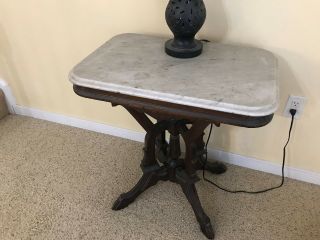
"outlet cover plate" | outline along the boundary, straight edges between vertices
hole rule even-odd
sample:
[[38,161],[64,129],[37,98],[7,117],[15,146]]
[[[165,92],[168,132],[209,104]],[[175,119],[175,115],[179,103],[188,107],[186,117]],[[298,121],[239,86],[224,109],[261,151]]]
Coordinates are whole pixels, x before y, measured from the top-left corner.
[[299,118],[303,113],[304,108],[306,100],[306,98],[301,96],[296,96],[290,95],[288,99],[286,107],[284,111],[284,116],[287,117],[291,118],[290,109],[294,109],[298,111],[297,112],[295,116],[295,118]]

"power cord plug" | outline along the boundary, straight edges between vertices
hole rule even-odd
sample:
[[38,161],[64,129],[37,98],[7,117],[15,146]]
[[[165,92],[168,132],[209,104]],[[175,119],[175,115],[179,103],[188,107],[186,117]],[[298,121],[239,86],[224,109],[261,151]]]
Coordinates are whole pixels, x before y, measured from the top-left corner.
[[293,118],[296,114],[297,112],[297,110],[296,109],[290,109],[290,113]]
[[292,117],[290,126],[289,131],[289,133],[287,141],[283,149],[282,173],[282,176],[281,183],[277,186],[262,190],[258,191],[235,190],[230,190],[220,186],[212,181],[206,178],[205,174],[205,170],[208,159],[208,155],[207,150],[209,141],[211,137],[213,126],[213,124],[211,124],[208,138],[205,147],[206,152],[205,153],[205,161],[203,165],[203,179],[207,182],[213,185],[219,189],[229,193],[239,194],[237,193],[254,194],[259,194],[264,193],[280,188],[284,185],[285,179],[285,171],[286,153],[286,149],[290,141],[291,135],[292,130],[296,113],[297,113],[297,109],[290,109],[290,113]]

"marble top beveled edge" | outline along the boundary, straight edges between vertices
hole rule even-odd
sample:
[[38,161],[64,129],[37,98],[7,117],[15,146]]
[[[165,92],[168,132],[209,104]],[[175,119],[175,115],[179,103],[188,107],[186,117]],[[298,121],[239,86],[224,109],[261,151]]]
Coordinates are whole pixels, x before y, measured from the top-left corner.
[[[259,104],[245,104],[235,101],[234,102],[226,101],[222,98],[222,102],[218,98],[210,100],[206,97],[185,95],[173,90],[171,93],[164,89],[158,91],[149,86],[145,88],[138,87],[134,84],[127,84],[125,75],[116,76],[116,80],[110,79],[99,79],[93,74],[89,77],[79,71],[79,67],[88,67],[83,64],[88,60],[92,62],[97,52],[102,50],[109,43],[113,45],[115,41],[127,39],[130,41],[133,39],[139,40],[144,38],[155,39],[156,43],[160,38],[139,34],[126,33],[115,36],[104,44],[73,68],[73,69],[70,73],[69,78],[72,83],[79,86],[106,91],[144,98],[185,105],[218,111],[256,117],[265,116],[272,114],[277,110],[279,103],[279,88],[277,83],[278,81],[278,72],[277,61],[273,54],[268,51],[261,49],[262,51],[273,55],[274,67],[269,69],[273,71],[272,76],[274,86],[273,95],[267,102]],[[163,63],[163,56],[167,56],[163,53],[162,58],[159,62],[159,64]],[[232,47],[232,45],[226,44],[219,44],[223,46],[223,45]],[[101,57],[100,52],[97,57]],[[257,47],[256,50],[260,50]],[[162,39],[164,42],[165,38]]]
[[267,116],[275,113],[279,106],[279,90],[277,90],[277,98],[272,104],[264,106],[258,107],[253,107],[243,106],[239,105],[208,100],[177,95],[173,94],[141,89],[120,85],[87,79],[79,77],[74,74],[74,67],[69,74],[69,78],[70,82],[76,85],[93,89],[112,92],[132,96],[155,100],[172,103],[194,107],[217,111],[234,114],[256,117]]

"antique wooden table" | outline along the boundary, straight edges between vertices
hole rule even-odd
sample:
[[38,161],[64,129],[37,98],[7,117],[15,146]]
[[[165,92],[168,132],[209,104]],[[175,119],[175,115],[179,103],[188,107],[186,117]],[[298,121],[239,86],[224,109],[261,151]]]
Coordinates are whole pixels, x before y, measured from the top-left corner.
[[[210,239],[214,239],[214,232],[209,218],[205,213],[202,207],[194,184],[199,180],[195,171],[202,168],[205,151],[205,145],[203,140],[205,127],[213,123],[218,126],[223,123],[242,127],[255,128],[262,127],[270,122],[278,106],[277,60],[271,53],[261,49],[213,43],[205,43],[203,54],[197,58],[189,59],[177,59],[166,55],[163,50],[164,38],[135,34],[123,34],[113,38],[95,51],[74,68],[70,74],[70,79],[74,86],[74,92],[83,97],[109,102],[114,106],[121,105],[127,110],[146,131],[144,155],[141,165],[143,175],[137,184],[128,192],[121,195],[114,203],[113,210],[119,210],[125,208],[137,198],[141,193],[161,180],[165,181],[169,180],[180,185],[193,209],[202,231]],[[207,165],[207,170],[217,174],[223,173],[226,169],[222,163],[214,162]],[[181,158],[180,137],[184,140],[186,147],[184,159]],[[165,132],[170,133],[170,141],[166,141]],[[154,117],[158,121],[154,124],[148,116]]]

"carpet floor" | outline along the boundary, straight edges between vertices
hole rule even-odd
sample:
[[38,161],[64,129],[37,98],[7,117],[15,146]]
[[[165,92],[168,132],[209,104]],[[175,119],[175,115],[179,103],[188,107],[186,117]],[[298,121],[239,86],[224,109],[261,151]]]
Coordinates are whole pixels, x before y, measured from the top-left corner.
[[[119,194],[130,189],[142,175],[139,166],[142,155],[142,144],[136,142],[21,116],[8,116],[0,121],[0,240],[20,239],[24,240],[35,239],[70,240],[75,239],[98,240],[107,239],[117,240],[124,239],[166,239],[187,240],[206,239],[202,234],[191,208],[178,185],[168,182],[162,182],[148,190],[126,209],[116,212],[111,210],[112,204]],[[259,195],[229,194],[216,189],[202,181],[196,184],[204,208],[214,225],[217,240],[320,240],[320,187],[318,186],[288,179],[284,187],[269,193]],[[220,176],[208,174],[208,177],[229,188],[253,190],[279,184],[280,177],[229,165],[228,173]]]

